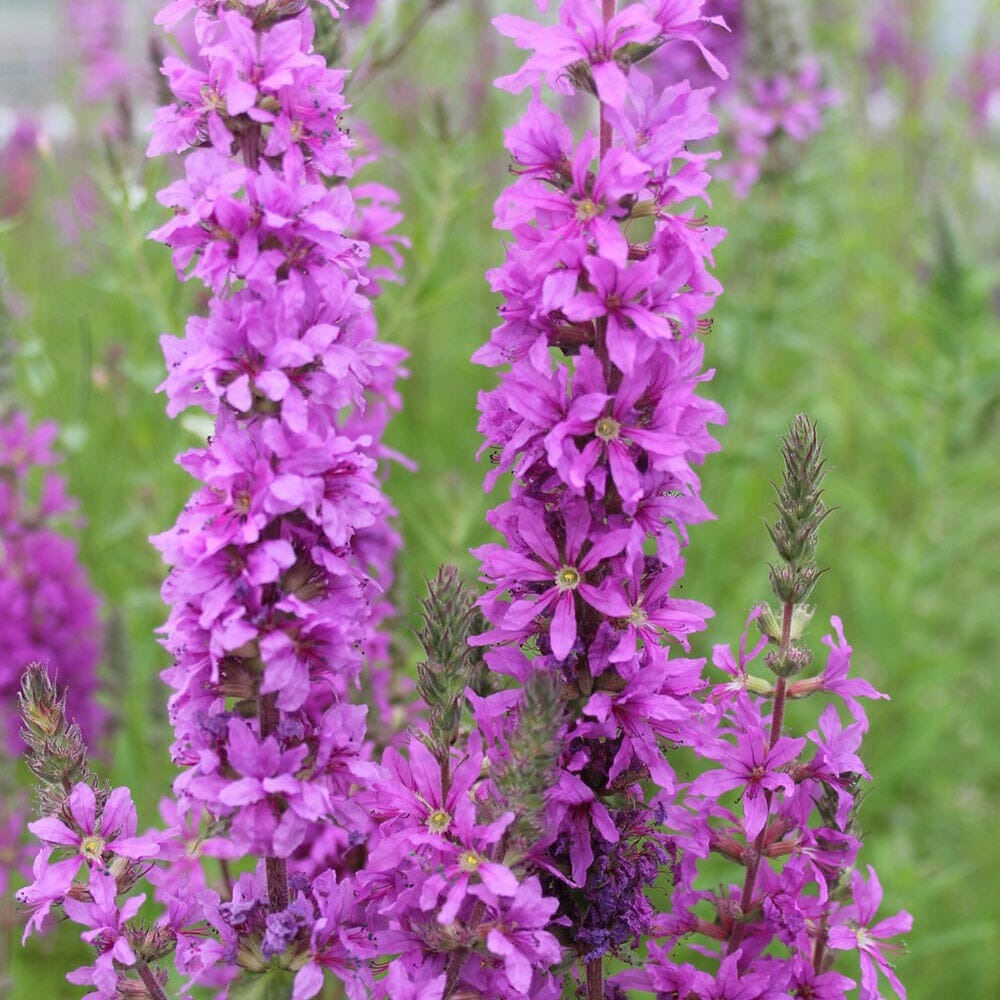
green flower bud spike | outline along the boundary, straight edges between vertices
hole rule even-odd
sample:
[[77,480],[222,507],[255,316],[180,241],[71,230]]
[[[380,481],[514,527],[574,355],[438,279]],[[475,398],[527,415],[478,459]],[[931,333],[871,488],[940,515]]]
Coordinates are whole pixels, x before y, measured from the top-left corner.
[[778,649],[768,654],[764,661],[776,676],[787,679],[801,673],[812,659],[809,651],[796,646],[812,616],[814,610],[804,602],[825,570],[818,567],[815,559],[820,527],[830,512],[823,502],[821,485],[827,471],[815,425],[807,416],[798,414],[782,442],[784,473],[780,486],[775,484],[777,520],[772,524],[764,523],[781,562],[771,565],[769,575],[772,591],[783,605],[779,614],[766,605],[757,620],[759,628]]

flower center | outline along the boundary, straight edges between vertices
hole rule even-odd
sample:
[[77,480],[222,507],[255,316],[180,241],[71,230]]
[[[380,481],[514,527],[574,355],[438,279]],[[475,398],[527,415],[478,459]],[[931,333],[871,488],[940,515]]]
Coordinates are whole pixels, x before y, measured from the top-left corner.
[[80,846],[80,853],[89,859],[100,864],[105,848],[105,843],[101,836],[93,834],[82,839]]
[[611,417],[606,416],[597,420],[595,427],[595,433],[598,438],[605,441],[618,440],[621,425]]
[[471,850],[467,850],[460,855],[459,860],[459,864],[462,869],[468,872],[474,872],[478,870],[482,860],[478,854]]
[[449,814],[441,808],[430,813],[427,819],[427,825],[431,832],[438,833],[442,833],[446,831],[450,825],[451,818]]
[[591,220],[600,213],[600,208],[592,199],[584,197],[578,201],[576,207],[576,217],[578,221],[583,222]]
[[579,585],[580,579],[580,572],[574,567],[566,565],[562,567],[558,572],[555,578],[556,587],[561,591],[566,591],[575,589]]
[[648,616],[644,609],[637,604],[632,610],[628,617],[628,623],[638,628],[646,626],[648,622]]
[[251,493],[245,489],[238,489],[233,492],[232,503],[239,516],[247,515],[251,506]]

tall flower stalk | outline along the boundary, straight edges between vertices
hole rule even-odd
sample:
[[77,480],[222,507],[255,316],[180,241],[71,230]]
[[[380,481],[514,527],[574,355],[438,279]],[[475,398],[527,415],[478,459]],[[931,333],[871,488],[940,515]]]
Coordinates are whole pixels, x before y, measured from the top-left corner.
[[[193,984],[222,988],[241,978],[250,991],[280,989],[300,1000],[320,994],[328,969],[358,998],[371,979],[362,962],[369,946],[347,942],[354,896],[347,880],[370,821],[350,793],[361,772],[367,706],[353,703],[365,673],[377,672],[387,644],[377,627],[392,610],[386,596],[398,540],[381,486],[387,459],[380,435],[394,408],[401,350],[378,342],[372,301],[399,261],[394,194],[377,184],[355,184],[350,139],[342,127],[344,71],[331,70],[313,49],[314,17],[306,0],[173,0],[157,18],[169,30],[192,25],[198,53],[193,65],[168,56],[163,69],[176,102],[157,113],[149,154],[184,153],[185,176],[160,193],[174,217],[150,235],[171,247],[179,276],[203,280],[211,294],[206,315],[191,317],[183,337],[163,336],[169,414],[198,407],[214,424],[209,441],[178,459],[200,484],[172,529],[153,540],[172,568],[162,590],[171,611],[162,638],[175,663],[162,676],[169,686],[174,762],[180,766],[164,834],[135,838],[135,813],[126,789],[108,790],[89,773],[53,780],[51,768],[86,754],[81,739],[51,702],[43,677],[25,691],[25,722],[41,719],[39,775],[57,797],[32,829],[46,844],[22,901],[33,909],[29,930],[41,928],[55,906],[83,928],[99,955],[70,979],[96,987],[93,996],[166,998],[168,955]],[[163,912],[152,928],[137,921],[139,874],[146,874]],[[44,728],[55,716],[66,752],[50,766]],[[260,864],[234,879],[227,860],[256,856]],[[205,856],[220,859],[220,874],[213,879],[199,861]]]
[[[703,662],[676,654],[712,613],[706,605],[676,596],[688,526],[711,516],[701,500],[695,467],[716,447],[707,425],[725,419],[720,406],[702,399],[704,317],[721,288],[707,269],[722,232],[700,218],[691,204],[706,197],[708,154],[687,148],[717,131],[708,107],[709,92],[680,83],[660,92],[634,64],[660,47],[695,42],[706,23],[698,4],[564,1],[555,26],[504,15],[495,22],[501,32],[532,53],[520,71],[497,82],[505,90],[533,92],[528,112],[505,136],[517,179],[497,201],[495,226],[512,232],[504,264],[489,275],[493,289],[503,295],[502,322],[475,360],[504,369],[499,386],[481,397],[481,427],[494,467],[486,483],[512,472],[511,497],[488,516],[505,540],[477,550],[489,590],[479,603],[491,627],[474,641],[495,647],[485,655],[492,669],[526,681],[539,673],[558,677],[566,714],[557,735],[560,754],[546,798],[545,836],[523,846],[559,907],[565,927],[555,929],[583,965],[587,998],[603,997],[604,955],[623,953],[650,930],[653,910],[643,893],[667,859],[644,782],[672,792],[676,779],[663,747],[687,741]],[[558,94],[581,90],[595,101],[591,129],[578,139],[543,95],[546,87]],[[502,767],[506,741],[498,738],[489,752]]]
[[[909,930],[913,919],[905,911],[875,922],[883,891],[871,866],[866,879],[856,867],[861,843],[857,814],[863,795],[860,782],[870,777],[858,751],[869,722],[859,698],[886,698],[860,677],[849,677],[852,651],[839,618],[831,618],[834,634],[823,637],[829,655],[820,674],[806,675],[813,657],[803,637],[814,611],[806,602],[822,573],[815,559],[820,526],[828,514],[821,487],[826,470],[814,424],[799,414],[783,442],[784,474],[776,492],[777,519],[767,527],[778,557],[769,575],[778,610],[761,603],[749,617],[763,635],[752,649],[745,633],[737,656],[725,644],[714,647],[713,662],[727,677],[707,694],[694,747],[710,767],[664,806],[677,864],[673,865],[669,909],[656,917],[645,969],[622,974],[615,981],[623,988],[671,992],[683,984],[682,996],[845,997],[860,985],[860,998],[876,1000],[880,969],[899,998],[907,996],[887,957],[900,946],[884,940]],[[818,726],[802,735],[789,735],[789,705],[821,692],[840,700],[850,715],[846,725],[835,703],[827,703],[819,715]],[[696,940],[699,953],[716,959],[714,977],[684,962],[675,945],[684,940]],[[833,967],[838,951],[856,951],[861,975],[859,983]],[[704,873],[711,855],[735,864],[735,879],[722,885],[715,868],[709,885]]]
[[[365,709],[349,702],[370,652],[380,647],[372,628],[385,613],[383,592],[397,540],[385,523],[392,512],[380,486],[381,432],[391,405],[400,351],[378,343],[370,298],[377,291],[371,245],[393,246],[385,229],[397,221],[390,192],[372,185],[351,191],[350,140],[340,127],[345,73],[329,69],[311,47],[314,25],[306,2],[285,0],[239,5],[178,0],[158,17],[168,29],[192,12],[203,65],[191,67],[170,56],[163,67],[178,103],[158,113],[150,153],[188,151],[185,176],[159,196],[176,214],[151,236],[169,245],[180,276],[200,278],[212,292],[207,315],[191,318],[184,338],[164,337],[170,414],[198,405],[216,421],[209,443],[180,457],[181,463],[201,484],[172,530],[154,540],[172,569],[162,592],[171,609],[163,639],[176,664],[163,675],[170,687],[175,761],[185,769],[174,785],[182,804],[218,818],[237,851],[265,857],[270,911],[288,907],[287,860],[310,850],[343,851],[366,822],[347,796],[364,735]],[[310,845],[318,823],[334,821],[341,833],[326,832]]]

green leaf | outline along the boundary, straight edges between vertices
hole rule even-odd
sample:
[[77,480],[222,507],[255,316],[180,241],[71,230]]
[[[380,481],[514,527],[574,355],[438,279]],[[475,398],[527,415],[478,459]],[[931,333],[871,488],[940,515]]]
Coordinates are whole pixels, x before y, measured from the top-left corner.
[[291,1000],[295,974],[287,969],[272,968],[263,973],[244,973],[243,978],[229,986],[228,997],[232,1000]]

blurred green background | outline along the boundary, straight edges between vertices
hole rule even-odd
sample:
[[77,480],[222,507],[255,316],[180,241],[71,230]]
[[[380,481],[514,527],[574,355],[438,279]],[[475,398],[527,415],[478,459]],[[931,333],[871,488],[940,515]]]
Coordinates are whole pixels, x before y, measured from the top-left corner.
[[[814,5],[813,38],[844,101],[779,174],[757,185],[743,201],[716,183],[709,219],[730,233],[718,252],[716,273],[725,287],[705,348],[717,377],[705,388],[730,414],[703,475],[703,495],[719,519],[693,531],[683,594],[712,604],[718,614],[696,649],[738,640],[749,606],[767,596],[769,481],[779,476],[778,439],[802,409],[818,420],[829,459],[828,502],[841,508],[824,527],[820,558],[831,569],[816,589],[815,651],[831,614],[842,616],[858,671],[893,698],[873,705],[863,756],[876,781],[861,813],[867,841],[860,861],[876,865],[885,890],[884,917],[906,907],[916,922],[896,966],[913,999],[1000,996],[1000,859],[996,830],[1000,789],[995,652],[1000,646],[1000,320],[1000,126],[976,132],[951,83],[973,50],[970,29],[955,28],[953,4],[905,6],[909,29],[934,62],[919,88],[904,72],[891,72],[876,93],[864,68],[867,4]],[[145,234],[165,217],[152,195],[177,165],[145,163],[141,135],[131,152],[101,140],[99,109],[74,112],[79,127],[42,157],[35,196],[0,232],[6,300],[18,346],[17,390],[34,417],[60,420],[66,475],[87,519],[80,549],[116,635],[105,671],[105,699],[115,717],[103,763],[110,780],[133,787],[144,823],[154,822],[157,799],[171,780],[164,689],[155,675],[167,664],[152,635],[165,614],[157,593],[164,569],[145,538],[170,526],[191,485],[172,460],[179,450],[197,444],[203,427],[167,419],[155,388],[164,370],[156,338],[198,307],[198,289],[176,283],[165,248],[145,243]],[[416,654],[409,630],[424,578],[446,561],[476,575],[468,549],[486,539],[474,401],[491,376],[467,360],[495,323],[495,304],[482,273],[502,259],[502,236],[491,228],[493,201],[508,177],[500,136],[524,103],[488,85],[518,58],[488,25],[493,8],[531,12],[531,3],[444,2],[405,49],[353,91],[354,111],[383,143],[382,160],[365,172],[400,191],[410,249],[403,286],[390,286],[378,305],[383,335],[411,351],[403,414],[391,428],[390,443],[416,460],[420,471],[393,470],[388,487],[400,511],[406,545],[397,580],[399,658],[411,664]],[[69,933],[16,947],[17,918],[5,928],[12,1000],[81,995],[61,978],[70,954],[85,956]],[[352,40],[351,58],[372,67],[405,36],[424,3],[385,4],[386,18]],[[67,206],[82,180],[95,207],[80,234],[67,234],[81,217]],[[816,708],[797,704],[789,725],[812,729]],[[970,25],[987,5],[965,4]]]

